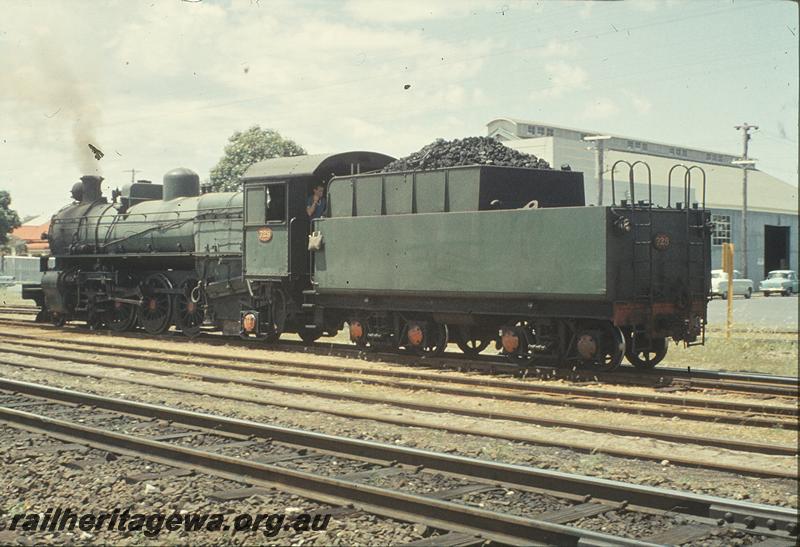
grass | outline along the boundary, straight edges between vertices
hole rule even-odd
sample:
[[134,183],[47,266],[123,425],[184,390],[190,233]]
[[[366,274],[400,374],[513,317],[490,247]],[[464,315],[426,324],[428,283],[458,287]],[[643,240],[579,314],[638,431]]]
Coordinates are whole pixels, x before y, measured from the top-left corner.
[[798,376],[798,337],[796,333],[776,332],[772,330],[759,327],[747,327],[743,325],[737,325],[737,329],[731,333],[731,338],[727,339],[723,330],[712,330],[706,333],[706,345],[684,348],[682,344],[676,345],[672,344],[662,366],[684,367],[689,366],[708,369],[732,371],[742,371],[789,376]]

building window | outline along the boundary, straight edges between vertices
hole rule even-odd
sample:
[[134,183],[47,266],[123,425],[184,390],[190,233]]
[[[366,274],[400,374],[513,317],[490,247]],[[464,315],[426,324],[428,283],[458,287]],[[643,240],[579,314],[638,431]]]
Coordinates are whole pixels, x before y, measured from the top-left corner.
[[535,134],[536,127],[528,124],[527,129],[528,134]]
[[627,146],[630,150],[631,149],[634,147],[633,141],[628,140],[627,142]]
[[719,215],[713,214],[711,218],[713,226],[712,245],[721,245],[724,243],[730,243],[731,239],[731,217],[728,215]]
[[546,131],[547,136],[553,136],[554,134],[554,130],[552,128],[548,128]]
[[642,143],[641,148],[642,146],[642,150],[648,150],[648,146],[647,143]]
[[537,133],[540,135],[544,135],[545,133],[545,131],[543,127],[538,127],[537,129]]

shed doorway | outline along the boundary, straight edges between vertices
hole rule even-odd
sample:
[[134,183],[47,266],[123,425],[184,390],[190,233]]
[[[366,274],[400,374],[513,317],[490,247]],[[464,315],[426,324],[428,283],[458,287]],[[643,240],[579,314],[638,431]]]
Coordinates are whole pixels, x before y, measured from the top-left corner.
[[790,227],[764,225],[764,278],[769,271],[776,270],[790,269],[791,265],[789,261],[790,231]]

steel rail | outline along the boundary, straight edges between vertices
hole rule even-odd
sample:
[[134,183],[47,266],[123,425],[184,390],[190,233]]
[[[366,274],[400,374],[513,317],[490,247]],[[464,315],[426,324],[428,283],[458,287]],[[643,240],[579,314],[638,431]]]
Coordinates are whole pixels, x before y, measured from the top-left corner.
[[390,462],[488,481],[496,481],[508,486],[546,491],[577,497],[591,495],[594,499],[611,503],[627,503],[632,506],[714,519],[724,518],[728,521],[745,524],[748,517],[754,519],[750,526],[773,529],[781,528],[797,532],[797,509],[759,504],[617,481],[519,465],[509,464],[370,441],[337,436],[169,407],[102,396],[32,383],[0,378],[0,389],[40,398],[68,403],[85,405],[136,416],[158,419],[207,430],[262,439],[271,439],[278,442],[351,457]]
[[[568,380],[599,381],[612,383],[652,385],[652,381],[660,385],[668,385],[670,381],[705,379],[723,381],[718,385],[706,383],[701,387],[726,390],[771,393],[778,395],[796,395],[800,386],[800,378],[754,373],[729,372],[700,369],[662,367],[650,370],[637,370],[630,366],[625,365],[619,370],[611,372],[594,371],[590,369],[570,369],[542,364],[521,367],[493,356],[483,355],[474,358],[458,353],[447,353],[443,356],[415,356],[391,353],[364,351],[345,344],[333,342],[320,342],[310,345],[297,341],[284,340],[269,346],[267,350],[310,353],[382,361],[389,359],[396,363],[409,366],[449,368],[550,378],[556,377]],[[112,332],[115,337],[124,338],[188,342],[180,333],[166,333],[162,335],[147,335],[135,332]],[[215,345],[219,344],[234,345],[257,349],[251,342],[204,332],[201,336],[204,342]],[[44,330],[55,330],[63,332],[65,328],[41,323],[0,318],[0,324],[13,324],[23,326],[35,326]],[[729,380],[754,384],[743,389],[741,385],[724,383]],[[93,332],[74,325],[66,328],[83,333]],[[108,332],[98,330],[97,334]]]
[[[454,395],[546,404],[555,404],[551,401],[533,400],[530,394],[534,393],[566,395],[604,400],[603,409],[628,411],[631,407],[626,405],[618,405],[617,400],[681,406],[711,410],[720,410],[783,416],[798,416],[797,405],[792,406],[712,400],[651,394],[623,392],[555,385],[543,385],[526,382],[486,378],[444,377],[438,373],[402,371],[305,362],[280,358],[275,359],[258,356],[234,357],[199,351],[190,352],[167,349],[140,349],[124,344],[72,341],[57,338],[32,335],[10,335],[0,332],[0,338],[5,338],[7,342],[20,346],[53,349],[43,341],[58,342],[63,350],[98,355],[121,356],[111,348],[128,352],[121,357],[142,358],[154,358],[161,361],[184,365],[202,366],[247,372],[259,372],[267,374],[287,375],[287,368],[291,368],[291,376],[350,383],[352,374],[357,374],[361,383],[412,389],[421,389]],[[506,391],[493,391],[448,387],[441,384],[458,384],[469,386],[489,387],[525,393],[521,395],[515,395]],[[365,376],[393,377],[394,382]],[[569,406],[575,399],[568,399],[566,403],[557,400],[556,404]],[[238,363],[243,360],[257,364],[258,368]],[[416,383],[408,380],[424,380],[424,383]],[[321,371],[346,374],[327,374]],[[96,348],[90,351],[86,347]],[[19,339],[31,340],[26,342]]]
[[39,312],[37,308],[32,308],[22,307],[18,308],[8,307],[0,307],[0,313],[12,314],[21,315],[35,315]]
[[[509,401],[607,411],[658,417],[674,417],[696,421],[710,421],[720,423],[758,427],[779,427],[783,429],[799,429],[800,424],[789,416],[774,414],[755,416],[749,407],[741,414],[731,414],[677,409],[655,406],[628,405],[608,400],[595,401],[590,398],[584,400],[573,398],[562,399],[532,395],[494,394],[483,391],[448,388],[443,387],[434,391],[456,395],[500,399]],[[422,406],[393,398],[351,394],[307,387],[299,387],[266,380],[238,379],[211,374],[188,372],[187,374],[208,382],[231,383],[302,395],[310,395],[329,399],[393,405],[436,412],[448,412],[486,418],[502,416],[506,419],[521,422],[528,422],[544,425],[543,419],[511,414],[446,407],[429,404]],[[63,359],[76,363],[109,368],[118,368],[169,376],[185,373],[164,370],[157,367],[113,362],[105,362],[69,355],[69,352],[94,355],[99,351],[61,349],[68,354]],[[54,354],[52,348],[38,346],[42,350],[46,350],[48,354],[12,347],[12,342],[5,345],[6,352],[23,356],[51,359]],[[429,384],[415,384],[407,382],[397,383],[393,387],[431,391]],[[194,361],[183,365],[210,368],[221,368],[217,365]],[[347,382],[353,378],[338,378],[334,381]],[[246,368],[246,372],[265,372],[257,369]],[[358,378],[360,382],[371,383],[366,379]],[[306,373],[305,376],[313,377],[315,373]],[[127,358],[113,353],[116,358]]]
[[276,488],[320,502],[338,505],[354,503],[367,512],[394,519],[413,522],[424,522],[439,528],[473,534],[511,545],[526,545],[547,543],[563,545],[604,545],[649,546],[654,544],[524,517],[503,514],[442,500],[289,469],[283,467],[239,459],[183,446],[131,436],[22,411],[0,407],[0,419],[31,431],[42,433],[69,442],[76,442],[100,449],[141,458],[162,464],[189,469],[241,482]]
[[[274,405],[279,407],[307,412],[316,412],[342,417],[376,421],[401,426],[422,428],[445,431],[451,433],[486,437],[541,446],[552,446],[590,453],[602,453],[612,456],[653,461],[667,460],[674,464],[748,475],[783,478],[796,478],[796,473],[789,470],[756,468],[713,461],[705,461],[677,456],[673,453],[665,454],[654,454],[633,450],[610,447],[598,446],[594,443],[536,438],[516,433],[512,433],[476,431],[468,427],[453,425],[442,421],[435,424],[421,423],[415,420],[381,415],[374,412],[364,413],[327,407],[323,409],[310,405],[283,401]],[[164,386],[163,383],[136,378],[118,378],[107,375],[73,371],[65,371],[59,367],[11,362],[0,358],[0,363],[23,368],[36,368],[76,376],[119,381],[196,395],[209,395],[217,398],[256,404],[262,406],[266,404],[263,397],[254,397],[221,393],[216,390],[206,390],[181,386]],[[408,403],[396,405],[397,406],[430,412],[451,412],[436,406]],[[257,382],[255,388],[271,390],[271,384]],[[206,380],[199,374],[186,374],[182,376]],[[232,383],[228,378],[218,377],[218,383]],[[495,412],[488,419],[503,419]],[[453,408],[452,412],[460,412],[466,415],[467,411]],[[508,420],[515,420],[515,416],[509,416]],[[381,404],[392,404],[385,401]],[[379,403],[383,400],[376,398]]]

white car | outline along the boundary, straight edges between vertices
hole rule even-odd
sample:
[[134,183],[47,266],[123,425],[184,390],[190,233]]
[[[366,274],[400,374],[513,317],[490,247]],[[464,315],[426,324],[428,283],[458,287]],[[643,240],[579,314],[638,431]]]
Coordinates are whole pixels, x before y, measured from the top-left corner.
[[[723,270],[712,270],[711,275],[711,296],[719,296],[724,299],[727,299],[728,289],[728,277]],[[733,279],[733,295],[741,295],[748,299],[751,297],[754,290],[754,284],[752,280],[743,278],[739,271],[734,270]]]
[[766,279],[760,282],[760,289],[766,297],[773,293],[779,293],[785,296],[790,296],[791,294],[800,292],[800,288],[797,273],[792,270],[775,270],[769,272]]

